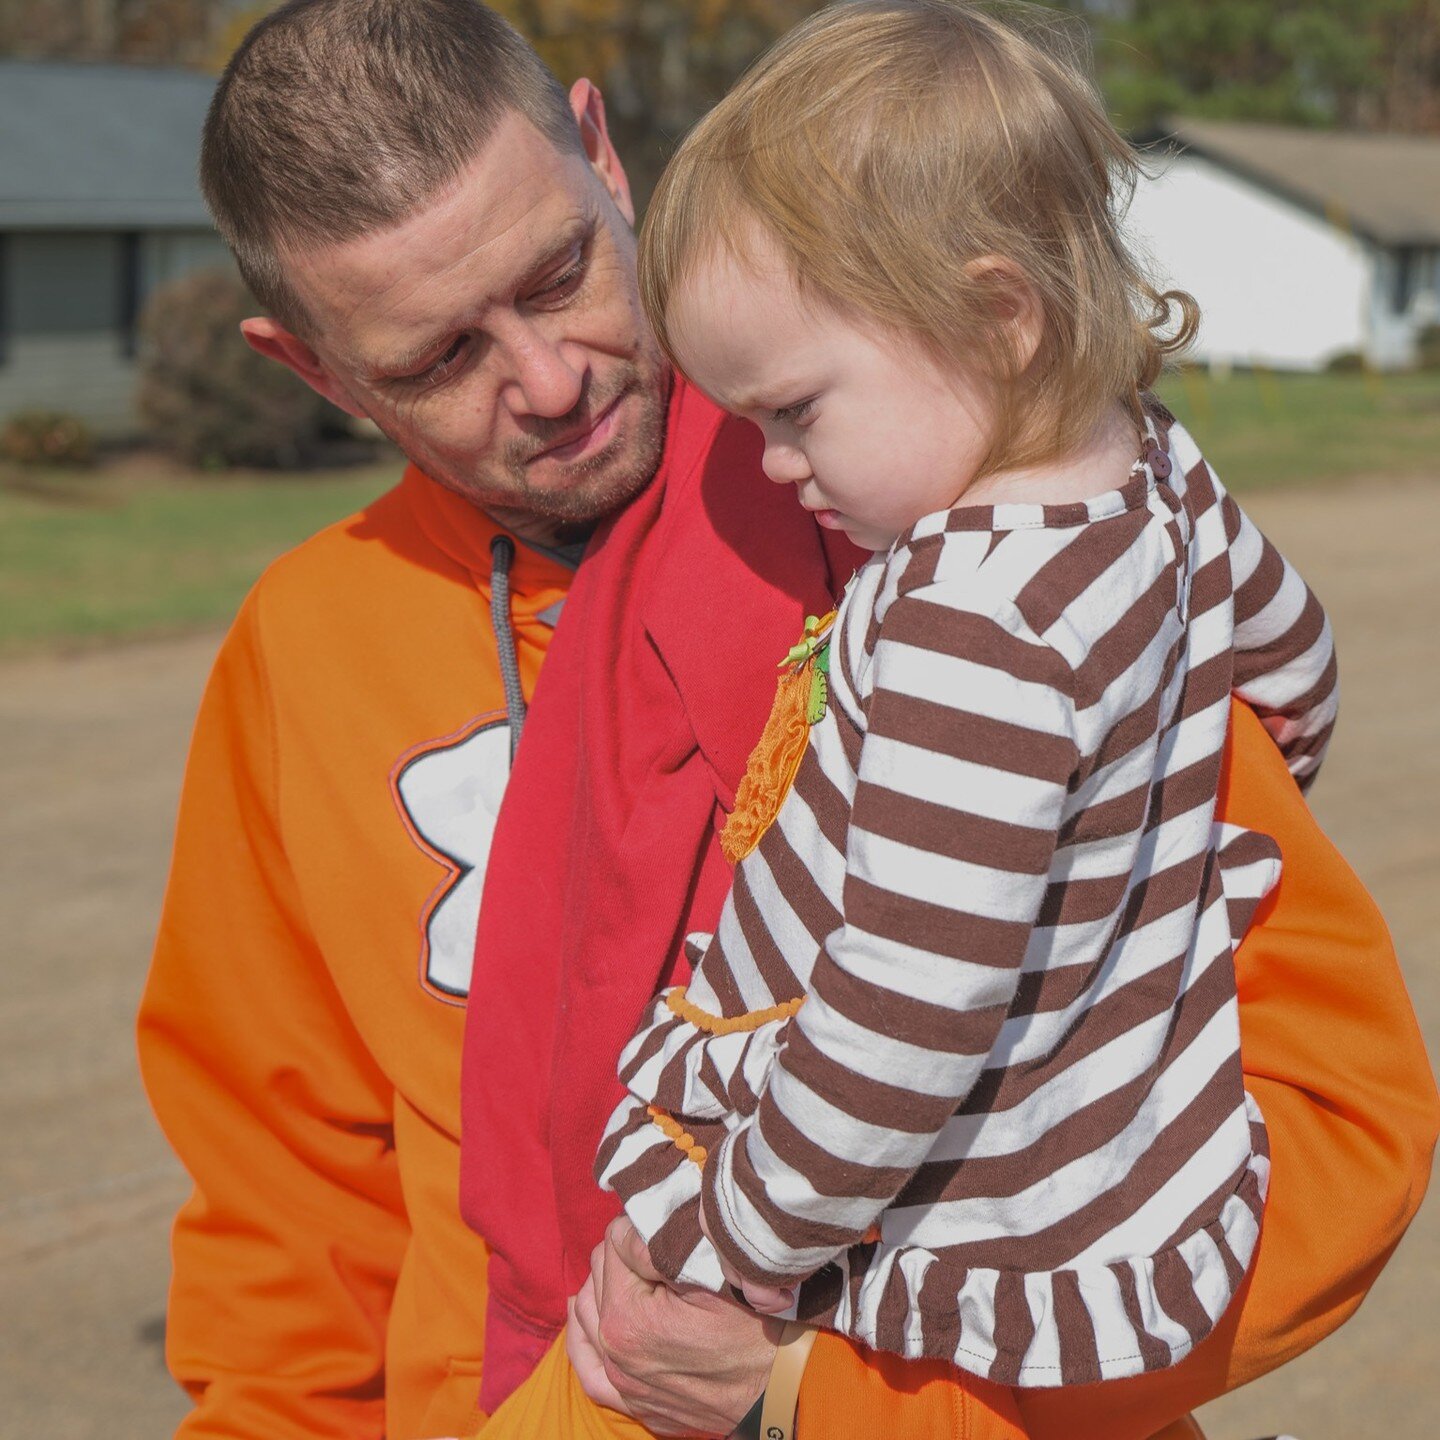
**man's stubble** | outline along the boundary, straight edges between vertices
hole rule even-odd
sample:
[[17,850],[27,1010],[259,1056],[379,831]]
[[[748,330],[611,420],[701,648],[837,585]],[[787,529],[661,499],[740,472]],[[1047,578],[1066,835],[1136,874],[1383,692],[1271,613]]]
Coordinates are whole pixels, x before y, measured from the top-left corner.
[[[588,390],[565,417],[532,422],[532,434],[504,442],[490,465],[481,460],[473,469],[463,470],[431,452],[416,436],[376,418],[377,427],[431,479],[507,523],[510,517],[530,517],[562,527],[592,525],[621,509],[648,485],[659,469],[664,447],[671,372],[657,351],[626,363],[618,381],[609,383],[605,394],[594,396]],[[602,413],[617,398],[630,410],[620,429],[600,452],[567,466],[565,485],[535,485],[531,478],[531,465],[537,455],[583,420]]]

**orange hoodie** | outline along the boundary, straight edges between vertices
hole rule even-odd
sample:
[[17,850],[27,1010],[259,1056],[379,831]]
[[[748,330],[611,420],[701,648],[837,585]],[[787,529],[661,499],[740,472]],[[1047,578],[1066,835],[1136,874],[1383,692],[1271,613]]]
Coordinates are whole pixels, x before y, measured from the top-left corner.
[[[490,521],[412,471],[397,490],[277,563],[256,587],[223,647],[202,706],[189,763],[169,892],[141,1019],[141,1063],[157,1114],[196,1182],[176,1225],[168,1344],[171,1369],[197,1401],[182,1436],[263,1440],[417,1440],[473,1428],[485,1309],[485,1245],[462,1224],[457,1207],[460,1011],[490,826],[508,765],[508,734],[490,606]],[[1276,1166],[1264,1239],[1237,1338],[1222,1334],[1174,1371],[1097,1390],[1120,1414],[1091,1410],[1084,1429],[1070,1394],[1025,1399],[1030,1434],[1121,1440],[1278,1363],[1336,1326],[1358,1303],[1421,1199],[1436,1127],[1434,1088],[1384,928],[1357,883],[1317,834],[1256,725],[1231,803],[1236,819],[1284,818],[1289,891],[1241,953],[1245,1064],[1270,1126]],[[950,1436],[963,1409],[974,1440],[1017,1432],[1003,1405],[964,1395],[949,1376],[863,1356],[830,1337],[816,1346],[802,1396],[802,1423],[814,1434]],[[570,574],[556,561],[520,546],[514,562],[512,611],[522,681],[532,687]],[[568,1372],[550,1363],[491,1422],[494,1440],[567,1434],[523,1417],[542,1413]],[[831,1432],[815,1419],[839,1406],[847,1423]]]
[[[424,1413],[456,1386],[472,1395],[483,1347],[485,1247],[458,1216],[459,1055],[481,877],[509,762],[509,733],[490,604],[492,522],[412,469],[397,489],[277,562],[250,595],[220,653],[200,711],[186,776],[173,867],[140,1025],[141,1066],[155,1111],[196,1185],[176,1224],[168,1341],[170,1369],[197,1402],[180,1431],[185,1437],[416,1437],[445,1431]],[[562,563],[521,545],[513,558],[511,610],[523,686],[533,687],[571,573]]]

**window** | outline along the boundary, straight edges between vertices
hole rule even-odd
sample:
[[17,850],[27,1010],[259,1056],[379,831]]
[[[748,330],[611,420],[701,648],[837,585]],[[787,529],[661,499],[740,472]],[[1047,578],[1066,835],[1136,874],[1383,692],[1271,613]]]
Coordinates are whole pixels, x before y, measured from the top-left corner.
[[13,232],[9,237],[7,263],[8,332],[12,340],[115,335],[121,316],[121,266],[122,236],[114,233],[62,232]]
[[138,350],[138,323],[142,300],[142,257],[141,236],[135,232],[127,232],[119,235],[118,317],[121,353],[127,359],[134,359]]
[[0,366],[4,365],[8,357],[8,316],[9,312],[8,299],[9,277],[8,252],[8,235],[0,231]]
[[1419,277],[1419,256],[1415,247],[1398,247],[1393,253],[1394,265],[1394,284],[1391,304],[1395,313],[1403,316],[1408,310],[1417,287],[1416,283]]

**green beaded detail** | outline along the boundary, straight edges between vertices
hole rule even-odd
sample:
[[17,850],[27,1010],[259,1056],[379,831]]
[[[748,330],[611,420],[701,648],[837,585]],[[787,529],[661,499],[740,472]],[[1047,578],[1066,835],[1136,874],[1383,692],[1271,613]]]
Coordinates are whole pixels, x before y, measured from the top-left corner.
[[805,632],[800,641],[791,647],[777,668],[801,672],[808,668],[810,673],[810,683],[806,699],[806,722],[813,726],[823,718],[828,702],[829,647],[834,615],[823,618],[808,614],[805,621]]
[[805,708],[805,724],[818,725],[825,717],[825,708],[830,700],[830,643],[828,638],[814,654],[814,665],[810,672],[810,699]]
[[806,714],[807,723],[812,726],[820,722],[825,715],[828,698],[828,682],[826,673],[818,665],[811,671],[811,682]]

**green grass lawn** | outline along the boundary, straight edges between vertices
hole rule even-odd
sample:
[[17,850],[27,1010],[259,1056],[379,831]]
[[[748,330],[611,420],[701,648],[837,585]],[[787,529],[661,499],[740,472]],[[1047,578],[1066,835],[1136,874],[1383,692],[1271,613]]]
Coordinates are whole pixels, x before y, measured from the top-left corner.
[[1238,492],[1273,484],[1322,483],[1356,477],[1399,475],[1440,478],[1440,372],[1388,375],[1278,375],[1265,371],[1237,372],[1222,380],[1198,369],[1167,378],[1160,392],[1208,457],[1227,487]]
[[191,630],[225,623],[263,568],[274,558],[310,534],[367,503],[400,477],[402,465],[397,458],[384,465],[318,474],[252,474],[204,476],[89,473],[30,475],[0,472],[0,654]]
[[[0,466],[0,655],[208,627],[226,622],[257,575],[274,557],[320,528],[363,505],[399,477],[398,457],[363,469],[305,474],[187,475],[159,462],[148,468],[134,459],[92,473],[24,474]],[[1440,376],[1280,376],[1241,371],[1223,380],[1195,370],[1166,380],[1161,392],[1233,490],[1386,475],[1440,476]]]

